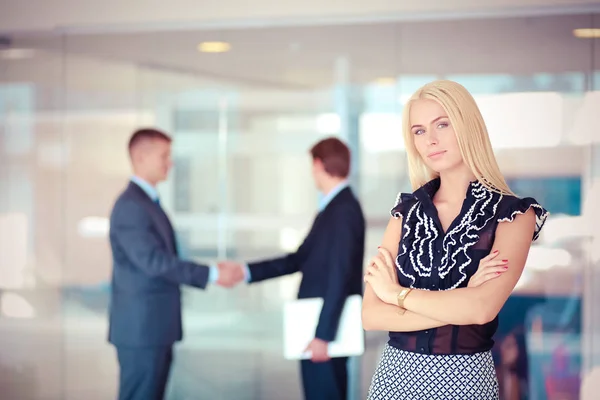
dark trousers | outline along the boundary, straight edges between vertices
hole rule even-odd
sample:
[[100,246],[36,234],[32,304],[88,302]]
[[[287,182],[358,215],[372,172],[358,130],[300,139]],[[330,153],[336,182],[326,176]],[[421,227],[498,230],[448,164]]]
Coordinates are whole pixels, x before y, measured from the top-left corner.
[[329,361],[321,363],[314,363],[309,360],[302,360],[301,365],[302,377],[305,399],[308,400],[347,400],[347,365],[348,357],[342,358],[333,358]]
[[172,347],[117,347],[118,360],[120,368],[119,391],[119,400],[163,400],[164,397],[172,361]]

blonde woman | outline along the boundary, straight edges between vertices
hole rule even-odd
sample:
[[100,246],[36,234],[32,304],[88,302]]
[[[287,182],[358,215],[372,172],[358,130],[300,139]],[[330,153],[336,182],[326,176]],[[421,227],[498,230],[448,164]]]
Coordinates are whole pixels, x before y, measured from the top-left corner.
[[408,157],[410,177],[414,193],[399,195],[377,256],[371,260],[364,278],[366,285],[363,307],[363,325],[365,329],[389,331],[389,339],[371,383],[368,399],[498,399],[498,384],[490,350],[498,323],[497,315],[521,276],[532,240],[536,240],[548,214],[533,198],[517,198],[508,187],[497,165],[484,121],[474,99],[464,87],[455,82],[443,80],[427,84],[412,95],[403,112],[403,133]]

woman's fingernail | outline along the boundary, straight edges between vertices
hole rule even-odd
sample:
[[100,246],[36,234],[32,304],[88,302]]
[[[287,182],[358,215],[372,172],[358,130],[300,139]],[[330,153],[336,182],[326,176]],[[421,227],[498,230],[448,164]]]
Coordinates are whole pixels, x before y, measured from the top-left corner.
[[502,273],[500,272],[496,272],[496,275],[500,275]]
[[506,263],[509,261],[506,259],[501,260],[505,263]]
[[507,268],[508,270],[508,266],[506,265],[502,267],[506,270]]
[[494,254],[499,252],[499,250],[496,250],[492,252],[494,253]]

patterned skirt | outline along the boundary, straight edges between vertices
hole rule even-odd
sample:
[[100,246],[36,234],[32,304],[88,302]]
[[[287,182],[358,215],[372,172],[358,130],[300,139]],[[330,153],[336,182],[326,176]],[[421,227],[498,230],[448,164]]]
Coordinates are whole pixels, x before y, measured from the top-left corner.
[[368,400],[455,400],[499,400],[499,388],[491,352],[486,352],[470,355],[434,355],[422,354],[399,350],[386,344],[382,357],[372,379],[368,394]]

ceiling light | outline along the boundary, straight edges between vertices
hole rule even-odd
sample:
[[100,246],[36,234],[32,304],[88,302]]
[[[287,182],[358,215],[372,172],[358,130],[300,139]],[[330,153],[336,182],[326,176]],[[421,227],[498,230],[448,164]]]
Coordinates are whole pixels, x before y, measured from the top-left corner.
[[208,53],[220,53],[229,51],[231,49],[231,45],[229,43],[225,42],[203,42],[198,45],[198,51]]
[[10,48],[6,49],[0,49],[0,58],[10,60],[17,60],[21,59],[32,58],[35,52],[33,49],[17,48]]
[[573,32],[573,35],[578,38],[583,38],[587,39],[594,38],[600,38],[600,28],[583,28],[579,29],[575,29]]
[[379,77],[372,82],[377,85],[387,86],[396,85],[397,81],[398,80],[394,77]]

